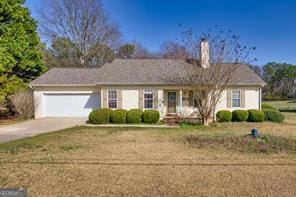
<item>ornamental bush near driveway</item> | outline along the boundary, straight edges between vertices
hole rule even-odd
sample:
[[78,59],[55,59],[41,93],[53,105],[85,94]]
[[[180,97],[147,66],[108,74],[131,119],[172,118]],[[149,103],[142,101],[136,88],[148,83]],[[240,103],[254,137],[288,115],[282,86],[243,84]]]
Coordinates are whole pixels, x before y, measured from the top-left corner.
[[232,121],[236,122],[240,122],[245,121],[247,120],[249,115],[248,111],[244,110],[236,110],[232,111]]
[[111,122],[113,123],[122,124],[126,123],[127,111],[127,110],[122,109],[118,109],[113,111],[112,112],[110,118],[111,118]]
[[143,111],[140,109],[132,109],[128,111],[127,114],[127,122],[130,123],[141,123],[142,121],[142,117]]
[[110,122],[110,116],[112,112],[112,110],[111,109],[103,108],[101,109],[97,109],[92,111],[89,115],[89,123],[94,124],[106,124]]
[[145,110],[143,113],[143,122],[146,123],[157,123],[159,121],[160,117],[160,113],[156,110]]
[[281,123],[283,122],[285,117],[284,116],[282,113],[276,110],[268,109],[263,109],[263,111],[265,115],[265,120],[268,121],[276,122]]
[[232,114],[231,111],[227,110],[221,110],[217,112],[216,117],[218,122],[230,122],[232,118]]
[[263,111],[258,110],[254,109],[250,110],[248,110],[249,114],[248,120],[246,121],[253,122],[263,122],[265,120],[265,116]]

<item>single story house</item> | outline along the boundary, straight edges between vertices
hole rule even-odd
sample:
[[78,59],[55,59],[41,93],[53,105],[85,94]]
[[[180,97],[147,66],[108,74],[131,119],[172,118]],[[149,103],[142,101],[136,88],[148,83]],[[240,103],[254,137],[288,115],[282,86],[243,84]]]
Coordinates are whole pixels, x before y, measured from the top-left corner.
[[[30,83],[31,88],[34,90],[35,112],[35,118],[52,117],[64,117],[87,116],[92,110],[97,108],[130,109],[136,108],[143,109],[155,109],[159,111],[162,118],[168,114],[175,114],[183,116],[193,116],[195,111],[192,93],[188,84],[180,82],[180,78],[186,79],[187,73],[184,68],[187,63],[181,60],[165,59],[116,59],[111,63],[109,63],[100,68],[53,68]],[[233,110],[236,109],[261,109],[261,89],[265,83],[261,78],[250,69],[248,65],[241,64],[238,70],[233,76],[231,82],[223,94],[217,107],[216,111],[223,109]]]

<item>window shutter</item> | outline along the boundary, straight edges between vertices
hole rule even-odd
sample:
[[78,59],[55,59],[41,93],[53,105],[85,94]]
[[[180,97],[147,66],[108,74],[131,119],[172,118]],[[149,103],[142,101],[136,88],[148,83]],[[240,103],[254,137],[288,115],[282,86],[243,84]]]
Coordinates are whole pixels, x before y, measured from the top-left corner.
[[118,108],[118,109],[122,109],[122,90],[117,90],[117,98],[118,102],[117,100],[118,104],[117,102]]
[[231,90],[227,90],[227,108],[231,108],[231,95],[232,91]]
[[143,90],[138,90],[138,107],[139,109],[143,109]]
[[153,108],[157,110],[158,108],[158,90],[154,90],[153,93]]
[[107,101],[108,100],[107,98],[108,94],[107,96],[108,92],[107,94],[108,90],[103,90],[103,106],[101,107],[106,108],[108,108]]
[[245,108],[245,90],[241,90],[240,93],[240,106],[241,108]]

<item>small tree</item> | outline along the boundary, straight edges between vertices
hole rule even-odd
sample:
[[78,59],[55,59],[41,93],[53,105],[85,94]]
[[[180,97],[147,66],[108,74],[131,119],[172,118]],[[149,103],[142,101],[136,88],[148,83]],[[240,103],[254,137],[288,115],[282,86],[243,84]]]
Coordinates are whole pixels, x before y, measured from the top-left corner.
[[120,47],[118,52],[117,55],[118,58],[126,59],[130,59],[134,57],[133,56],[135,52],[135,46],[131,44],[126,44]]
[[280,97],[283,99],[293,95],[293,89],[295,88],[296,74],[296,66],[291,64],[271,62],[264,65],[263,70],[263,78],[267,83],[268,84],[264,89],[264,94],[276,96]]
[[189,59],[187,60],[190,64],[185,68],[188,75],[188,82],[190,85],[193,92],[194,103],[202,119],[202,123],[205,125],[209,125],[209,119],[214,117],[215,110],[218,103],[221,98],[223,92],[231,81],[233,75],[237,72],[239,72],[240,64],[245,63],[249,61],[248,57],[251,50],[256,48],[247,48],[246,46],[242,46],[239,42],[239,38],[231,33],[231,31],[225,32],[210,29],[208,32],[204,33],[200,36],[196,36],[191,29],[182,33],[183,43],[187,50]]
[[26,83],[37,77],[44,72],[46,68],[41,58],[41,55],[38,49],[39,39],[36,29],[37,25],[36,21],[31,17],[28,8],[24,7],[24,0],[1,0],[0,3],[0,106],[3,107],[6,105],[7,97],[12,94],[25,87]]

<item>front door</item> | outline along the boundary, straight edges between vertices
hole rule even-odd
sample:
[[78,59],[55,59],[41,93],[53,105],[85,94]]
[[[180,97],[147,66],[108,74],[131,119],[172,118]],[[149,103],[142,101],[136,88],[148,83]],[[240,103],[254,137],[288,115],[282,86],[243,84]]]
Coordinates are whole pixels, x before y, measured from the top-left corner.
[[177,96],[176,92],[168,92],[168,113],[176,113],[176,106],[177,100]]

